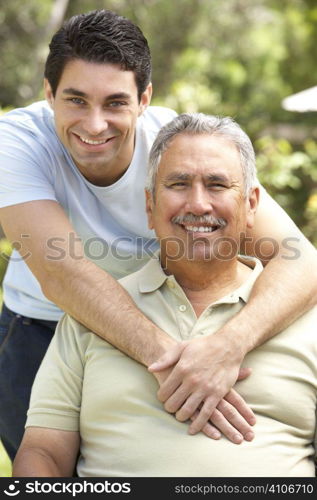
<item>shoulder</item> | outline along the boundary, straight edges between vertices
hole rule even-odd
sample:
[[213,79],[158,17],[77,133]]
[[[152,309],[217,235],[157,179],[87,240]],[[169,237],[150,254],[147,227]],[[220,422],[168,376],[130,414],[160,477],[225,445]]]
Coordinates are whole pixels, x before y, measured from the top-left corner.
[[13,125],[20,128],[25,127],[34,128],[43,126],[48,124],[53,121],[53,114],[46,101],[39,101],[28,106],[21,108],[17,108],[10,111],[1,116],[0,121],[0,125],[3,126],[7,125],[8,126]]
[[33,160],[37,158],[41,159],[43,154],[47,154],[47,152],[54,154],[59,154],[62,149],[62,145],[57,136],[55,126],[53,112],[45,101],[40,101],[23,108],[18,108],[8,112],[0,117],[0,142],[2,155],[6,154],[11,157],[20,159],[25,157]]
[[177,113],[173,110],[169,108],[158,106],[149,106],[140,118],[140,124],[147,128],[148,130],[152,130],[156,132],[164,125],[170,121],[177,116]]
[[80,354],[80,358],[86,350],[92,339],[94,338],[95,334],[89,330],[83,325],[76,320],[68,314],[65,313],[58,322],[55,333],[51,342],[52,346],[60,352],[64,352],[70,349]]
[[18,108],[8,112],[0,117],[1,143],[5,146],[17,142],[21,142],[21,144],[29,144],[34,149],[49,145],[56,147],[56,143],[59,142],[56,134],[53,113],[45,101],[40,101],[23,108]]

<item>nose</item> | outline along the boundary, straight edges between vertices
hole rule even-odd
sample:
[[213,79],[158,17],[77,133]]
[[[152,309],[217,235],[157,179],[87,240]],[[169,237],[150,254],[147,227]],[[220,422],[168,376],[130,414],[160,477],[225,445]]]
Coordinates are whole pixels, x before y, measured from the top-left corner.
[[192,213],[196,215],[203,215],[212,211],[212,203],[210,194],[204,186],[199,184],[200,185],[193,185],[188,193],[188,197],[186,201],[186,212]]
[[85,132],[91,136],[95,137],[101,134],[108,129],[108,124],[106,115],[104,110],[98,109],[90,109],[85,118],[83,125]]

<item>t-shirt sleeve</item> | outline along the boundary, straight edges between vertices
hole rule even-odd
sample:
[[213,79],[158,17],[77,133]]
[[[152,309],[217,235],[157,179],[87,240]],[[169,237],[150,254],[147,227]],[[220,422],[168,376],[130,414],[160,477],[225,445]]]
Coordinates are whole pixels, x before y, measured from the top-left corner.
[[37,136],[25,127],[20,127],[9,121],[1,120],[0,125],[0,207],[3,207],[29,201],[47,199],[52,200],[56,200],[54,189],[54,159],[52,154],[48,150],[46,146],[46,139],[40,135]]
[[44,358],[38,371],[33,385],[27,419],[26,427],[34,426],[71,431],[79,431],[79,418],[81,405],[85,350],[85,342],[89,334],[79,333],[80,325],[68,315],[64,315],[59,322],[55,333]]

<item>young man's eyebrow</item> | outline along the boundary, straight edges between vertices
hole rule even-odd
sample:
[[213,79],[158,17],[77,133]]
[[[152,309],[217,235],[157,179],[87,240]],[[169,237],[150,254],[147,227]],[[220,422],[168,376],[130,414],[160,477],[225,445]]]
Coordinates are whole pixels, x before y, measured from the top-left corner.
[[[63,94],[72,95],[79,97],[83,97],[86,98],[89,96],[86,93],[77,89],[71,87],[69,88],[63,89]],[[124,92],[116,92],[118,93],[111,94],[105,97],[105,101],[120,99],[129,99],[131,98],[130,94],[128,94]]]
[[119,92],[110,95],[105,98],[105,100],[120,99],[130,99],[131,97],[131,95],[127,93],[123,92]]
[[86,93],[74,88],[65,88],[67,89],[63,89],[63,94],[74,95],[80,97],[87,97],[87,95]]

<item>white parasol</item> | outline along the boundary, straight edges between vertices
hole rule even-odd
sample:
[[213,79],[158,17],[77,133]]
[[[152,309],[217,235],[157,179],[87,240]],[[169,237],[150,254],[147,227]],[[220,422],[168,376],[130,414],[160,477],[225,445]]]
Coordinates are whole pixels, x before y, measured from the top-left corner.
[[287,97],[282,100],[282,107],[286,110],[291,111],[304,112],[313,111],[317,111],[317,86],[312,87]]

